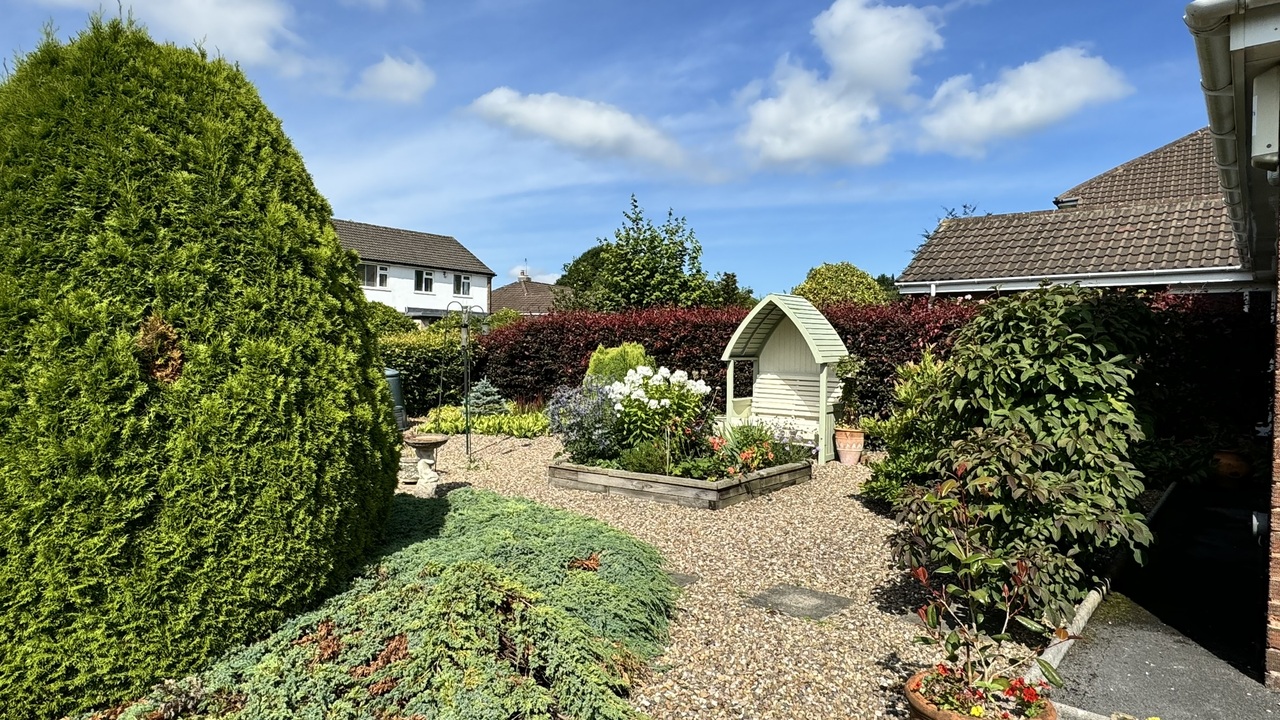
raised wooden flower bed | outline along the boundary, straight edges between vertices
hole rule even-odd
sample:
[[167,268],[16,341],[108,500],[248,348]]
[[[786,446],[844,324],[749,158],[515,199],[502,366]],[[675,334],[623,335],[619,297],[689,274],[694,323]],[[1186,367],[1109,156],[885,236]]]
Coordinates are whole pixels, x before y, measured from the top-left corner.
[[808,462],[793,463],[760,470],[739,478],[711,481],[610,469],[563,462],[558,462],[548,467],[548,478],[552,486],[572,489],[642,498],[657,502],[704,509],[721,509],[745,500],[812,479],[812,465]]

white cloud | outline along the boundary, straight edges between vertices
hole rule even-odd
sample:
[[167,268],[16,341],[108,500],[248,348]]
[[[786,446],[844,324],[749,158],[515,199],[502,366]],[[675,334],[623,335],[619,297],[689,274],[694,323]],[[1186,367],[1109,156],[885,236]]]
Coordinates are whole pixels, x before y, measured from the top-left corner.
[[1067,47],[1056,50],[1016,68],[1003,70],[998,80],[975,89],[971,75],[954,76],[939,86],[921,123],[923,133],[921,149],[936,150],[964,156],[981,156],[990,142],[1031,132],[1062,120],[1087,106],[1120,98],[1133,91],[1120,72],[1101,58],[1088,55],[1083,49]]
[[680,167],[686,162],[684,152],[671,138],[647,121],[608,104],[554,93],[538,94],[521,94],[507,87],[500,87],[476,99],[470,106],[473,110],[490,120],[524,132],[547,138],[559,145],[588,155],[626,157],[644,160],[671,167]]
[[381,11],[385,10],[394,4],[400,4],[412,10],[418,10],[422,9],[422,0],[391,0],[340,0],[340,4],[351,7],[367,7],[371,9]]
[[754,152],[762,162],[773,164],[841,163],[874,164],[885,160],[892,148],[892,130],[881,122],[883,103],[907,104],[911,86],[917,82],[913,67],[927,53],[941,48],[940,15],[935,9],[909,6],[887,6],[865,0],[838,0],[814,19],[812,33],[830,69],[827,78],[784,57],[778,64],[772,80],[775,94],[757,100],[748,107],[748,123],[738,137],[740,143]]
[[511,268],[508,272],[508,276],[514,280],[518,280],[523,273],[527,273],[528,277],[533,281],[542,283],[553,284],[558,280],[562,273],[547,272],[540,269],[531,267],[524,265],[518,265]]
[[365,68],[357,85],[351,93],[357,97],[378,99],[401,103],[415,103],[421,100],[423,96],[434,85],[436,78],[434,72],[417,58],[402,60],[385,54],[381,61]]
[[[199,41],[207,49],[218,52],[230,59],[249,65],[273,66],[286,75],[300,74],[307,63],[287,46],[299,44],[299,39],[287,26],[292,18],[292,7],[283,0],[127,0],[124,4],[124,11],[130,10],[156,34],[168,38],[181,45]],[[40,0],[47,5],[98,10],[103,4],[100,0]]]

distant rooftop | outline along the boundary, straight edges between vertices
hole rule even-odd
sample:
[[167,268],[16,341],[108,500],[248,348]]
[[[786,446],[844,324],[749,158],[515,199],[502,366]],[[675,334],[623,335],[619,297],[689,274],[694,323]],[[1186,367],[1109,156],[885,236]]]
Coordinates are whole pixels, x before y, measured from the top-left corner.
[[495,276],[494,272],[453,237],[375,225],[347,220],[333,219],[332,222],[343,247],[357,252],[363,261],[375,262],[454,271],[482,275]]

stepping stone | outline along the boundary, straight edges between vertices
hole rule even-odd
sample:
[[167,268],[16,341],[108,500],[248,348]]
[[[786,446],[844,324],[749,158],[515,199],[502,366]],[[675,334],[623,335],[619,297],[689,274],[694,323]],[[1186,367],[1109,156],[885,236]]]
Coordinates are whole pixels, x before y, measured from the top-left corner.
[[748,604],[781,612],[792,616],[813,619],[821,619],[850,605],[853,600],[839,596],[790,585],[777,585],[747,600]]
[[679,573],[674,572],[670,572],[668,575],[673,583],[680,587],[687,587],[701,579],[698,575]]

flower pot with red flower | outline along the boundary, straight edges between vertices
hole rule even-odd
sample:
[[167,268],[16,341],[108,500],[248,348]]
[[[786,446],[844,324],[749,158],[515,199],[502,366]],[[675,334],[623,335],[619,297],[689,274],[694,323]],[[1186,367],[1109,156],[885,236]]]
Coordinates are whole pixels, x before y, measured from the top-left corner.
[[[917,641],[936,646],[944,662],[911,676],[904,688],[913,718],[920,720],[956,720],[960,718],[997,718],[1001,720],[1056,720],[1057,714],[1047,695],[1051,685],[1062,686],[1056,669],[1039,657],[1035,649],[1013,639],[1011,632],[1014,621],[1037,637],[1048,638],[1050,647],[1072,638],[1063,627],[1051,630],[1029,616],[1031,565],[1024,559],[1012,556],[1007,549],[985,547],[968,525],[983,520],[965,506],[956,478],[941,482],[921,501],[964,520],[953,526],[946,548],[951,560],[931,571],[917,564],[911,573],[929,595],[929,602],[917,611],[926,631]],[[992,569],[1004,569],[1008,579],[1000,587],[998,599],[983,580]],[[1047,681],[1029,682],[1021,675],[1035,663]],[[956,469],[956,477],[963,476],[966,468],[962,462]]]

